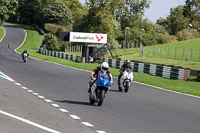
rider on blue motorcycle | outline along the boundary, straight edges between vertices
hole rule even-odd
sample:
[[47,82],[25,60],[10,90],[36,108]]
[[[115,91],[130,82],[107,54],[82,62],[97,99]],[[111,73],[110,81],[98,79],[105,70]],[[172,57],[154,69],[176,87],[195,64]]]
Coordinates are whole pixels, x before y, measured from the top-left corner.
[[88,93],[92,92],[91,91],[91,87],[98,77],[98,72],[101,71],[108,74],[110,78],[111,83],[113,83],[113,80],[112,75],[109,69],[108,70],[109,66],[107,62],[103,62],[102,64],[94,69],[91,75],[91,82],[90,80],[89,85],[88,90],[89,88]]

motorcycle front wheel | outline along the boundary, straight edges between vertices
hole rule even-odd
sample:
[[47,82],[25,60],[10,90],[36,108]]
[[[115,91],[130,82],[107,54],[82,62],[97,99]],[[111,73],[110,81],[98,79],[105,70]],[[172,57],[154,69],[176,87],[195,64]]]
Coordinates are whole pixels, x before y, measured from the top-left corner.
[[98,106],[101,106],[103,103],[105,96],[105,90],[98,90],[97,103]]
[[128,92],[129,88],[129,82],[128,80],[125,84],[125,92]]

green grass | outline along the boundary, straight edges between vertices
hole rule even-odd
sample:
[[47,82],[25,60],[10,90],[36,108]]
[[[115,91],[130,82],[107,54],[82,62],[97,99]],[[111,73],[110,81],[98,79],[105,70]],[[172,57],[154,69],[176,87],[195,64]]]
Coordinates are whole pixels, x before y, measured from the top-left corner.
[[[22,25],[18,25],[26,29],[27,33],[27,38],[24,45],[19,49],[16,51],[21,52],[25,49],[27,49],[29,52],[30,56],[44,60],[53,62],[68,66],[85,70],[92,71],[93,69],[94,68],[100,64],[91,64],[87,63],[81,64],[83,63],[77,63],[70,60],[62,59],[50,56],[42,55],[37,52],[37,48],[39,47],[42,42],[43,36],[40,36],[36,31],[32,30],[32,28]],[[156,76],[148,75],[150,74],[136,73],[135,71],[135,76],[134,80],[138,82],[144,83],[155,86],[160,87],[171,90],[184,93],[193,95],[200,96],[200,84],[199,82],[189,81],[185,81],[173,80],[160,77]],[[113,76],[117,77],[119,73],[119,69],[111,68],[110,69]],[[134,88],[134,83],[133,86]]]
[[4,31],[2,27],[0,25],[0,41],[3,36],[4,34]]
[[[188,57],[189,61],[185,61],[186,57],[186,46],[187,42],[185,41],[177,42],[168,44],[164,44],[147,47],[144,48],[144,57],[140,57],[140,50],[139,48],[135,49],[137,48],[123,49],[118,49],[114,51],[112,51],[114,55],[118,55],[121,60],[131,59],[131,60],[140,62],[144,62],[149,63],[166,65],[170,66],[175,67],[185,68],[193,70],[200,70],[200,38],[196,39],[190,40],[188,42]],[[191,59],[191,47],[192,49],[192,62]],[[175,47],[176,49],[176,60],[175,57]],[[168,57],[168,49],[169,51],[169,60]],[[154,52],[154,47],[155,49],[155,55]]]
[[41,54],[37,53],[38,50],[37,50],[40,46],[44,38],[44,36],[39,35],[37,31],[35,31],[35,30],[32,26],[28,25],[18,24],[14,24],[16,25],[20,27],[21,27],[26,30],[27,34],[27,37],[23,46],[18,49],[17,51],[21,53],[22,52],[26,49],[27,49],[27,50],[31,56],[36,57]]

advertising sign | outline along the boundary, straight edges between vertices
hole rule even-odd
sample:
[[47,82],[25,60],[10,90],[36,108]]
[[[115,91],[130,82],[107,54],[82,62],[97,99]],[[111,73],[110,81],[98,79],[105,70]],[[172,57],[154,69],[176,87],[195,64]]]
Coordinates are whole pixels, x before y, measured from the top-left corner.
[[78,42],[93,43],[107,43],[107,34],[91,33],[86,33],[74,32],[70,32],[70,40],[68,41],[73,42]]

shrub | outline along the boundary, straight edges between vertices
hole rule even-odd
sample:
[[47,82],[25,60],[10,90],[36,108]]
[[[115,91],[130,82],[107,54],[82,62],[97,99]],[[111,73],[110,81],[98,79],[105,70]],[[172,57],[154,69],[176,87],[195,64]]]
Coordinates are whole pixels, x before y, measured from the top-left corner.
[[55,50],[55,51],[60,49],[59,44],[59,43],[56,36],[53,36],[50,38],[46,36],[44,40],[43,39],[43,44],[46,44],[46,48],[49,50]]
[[67,31],[67,28],[63,26],[54,24],[47,23],[46,25],[45,23],[45,31],[48,33],[50,33],[57,36],[58,37],[62,36],[61,35],[61,32],[63,32]]
[[179,41],[187,40],[187,32],[188,32],[188,38],[191,39],[198,38],[199,36],[199,34],[197,30],[196,29],[192,29],[188,31],[190,32],[187,31],[187,29],[185,29],[181,31],[176,34],[176,38],[177,37]]

